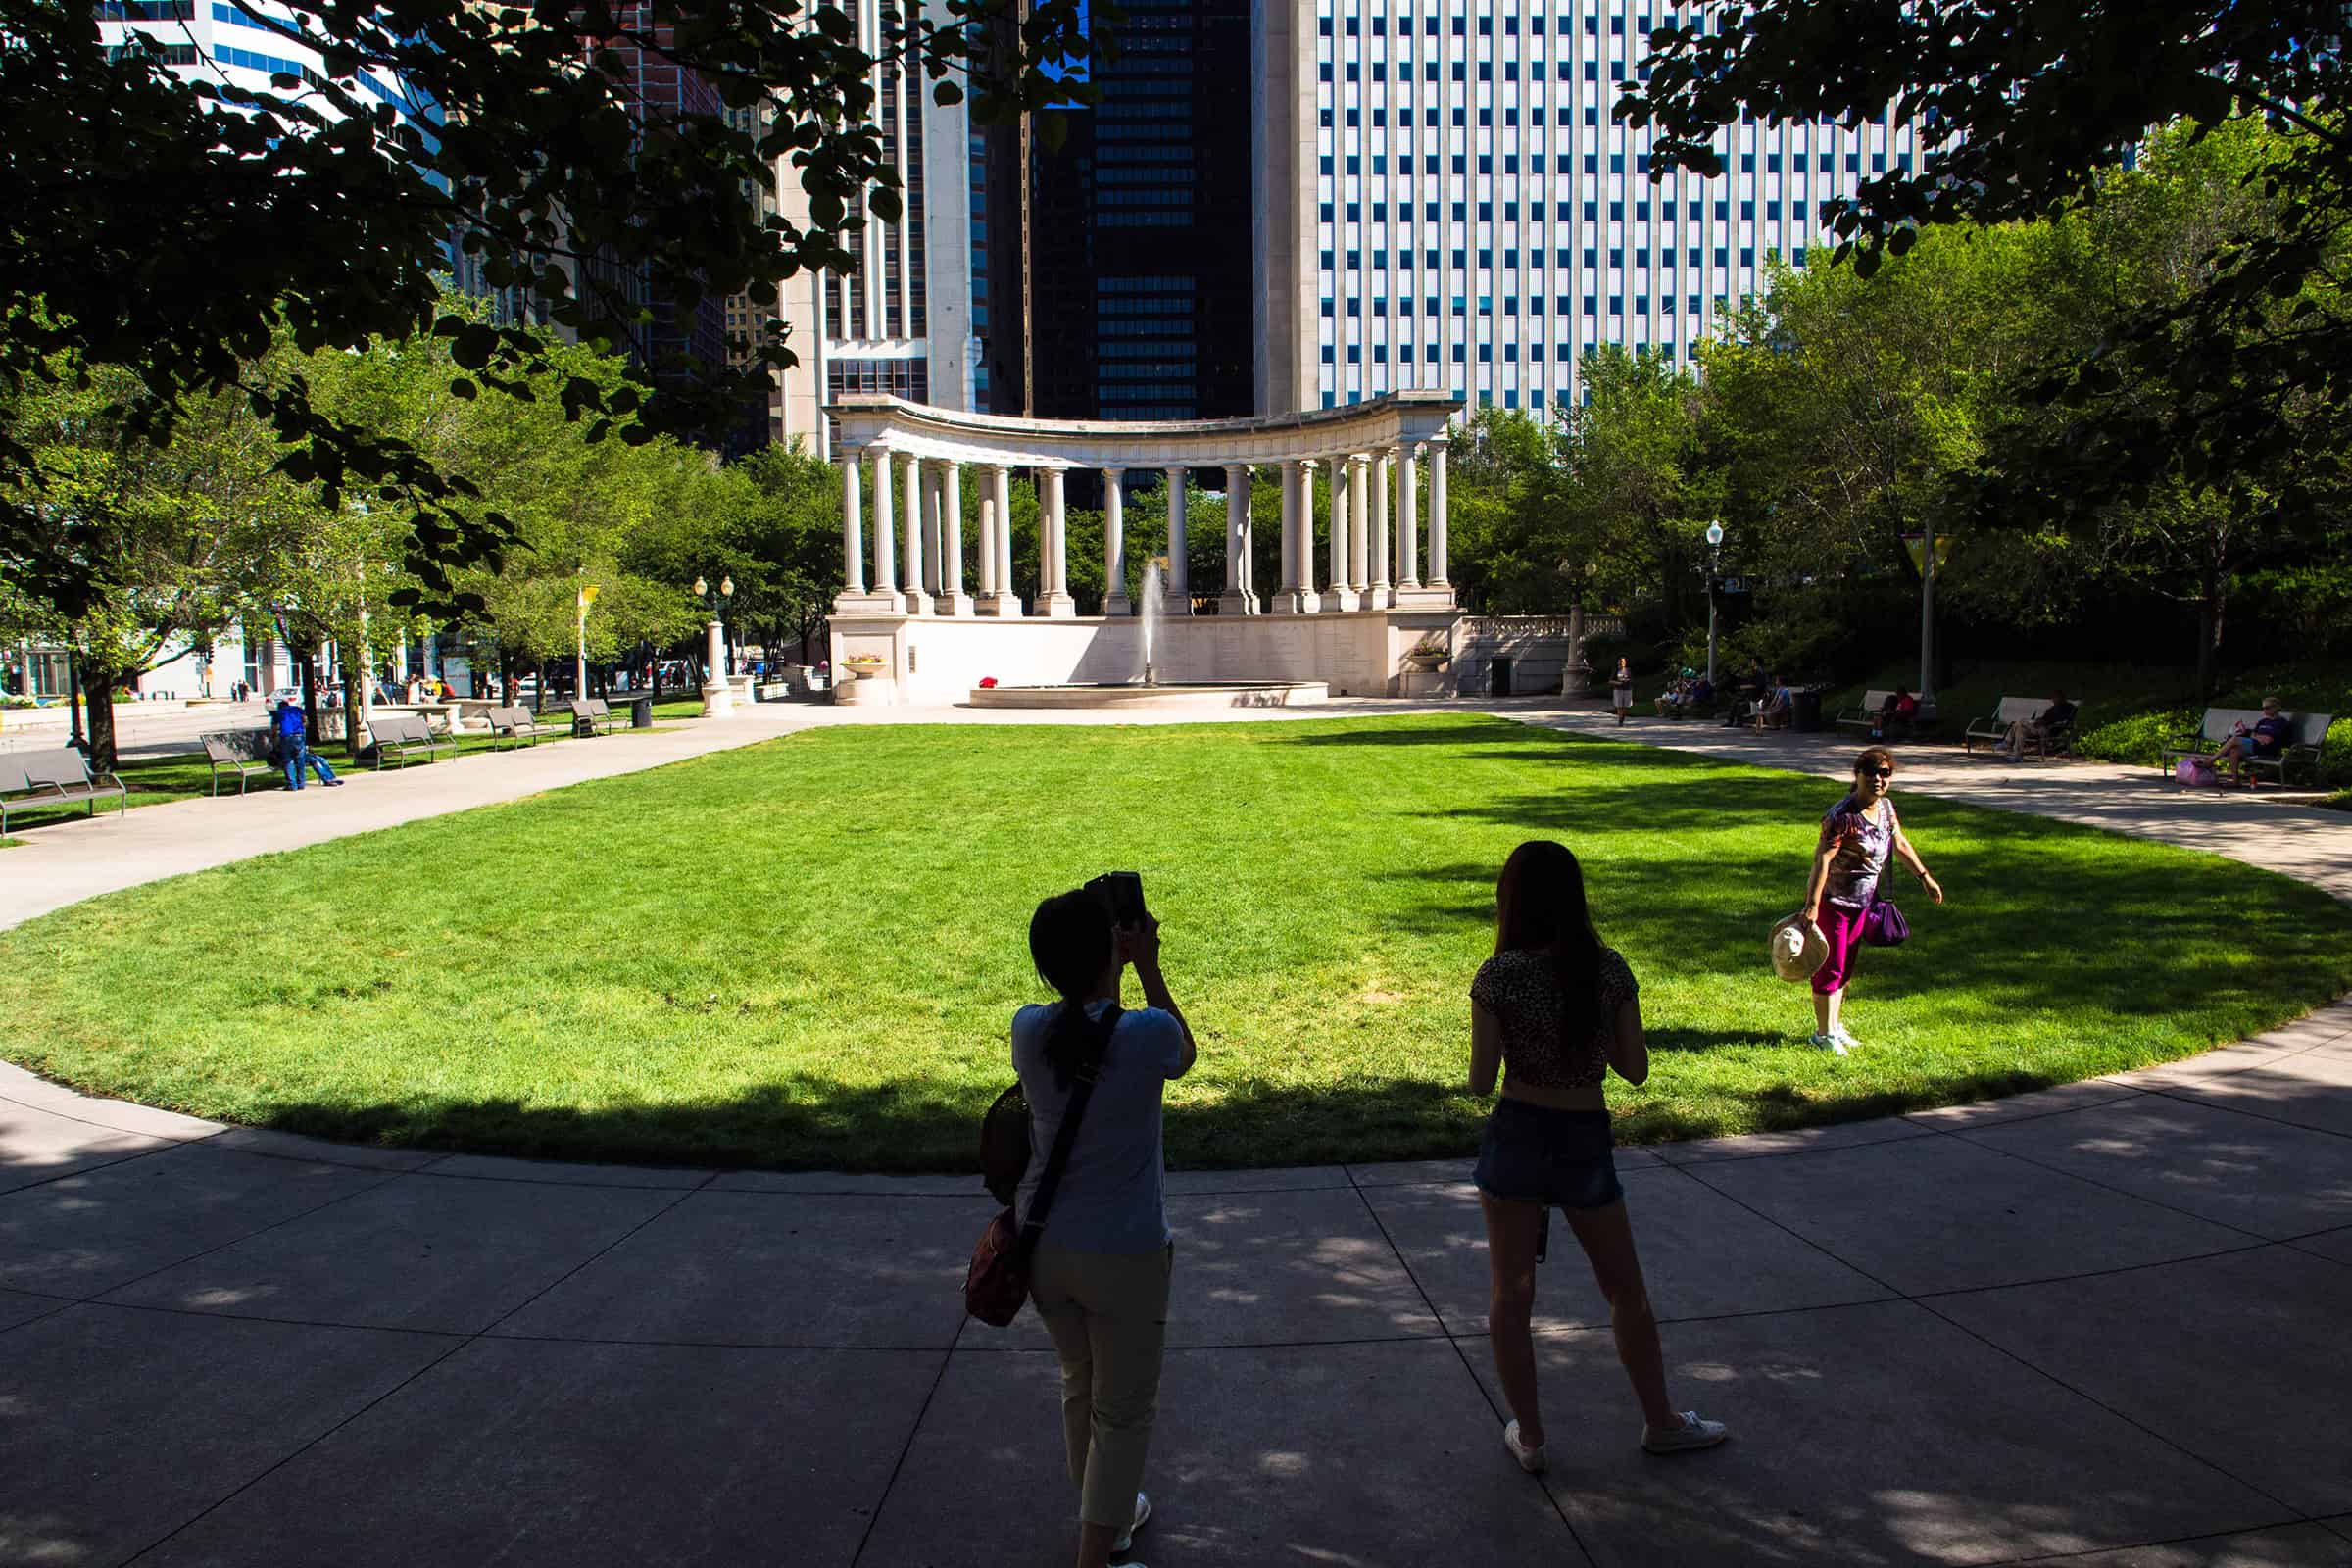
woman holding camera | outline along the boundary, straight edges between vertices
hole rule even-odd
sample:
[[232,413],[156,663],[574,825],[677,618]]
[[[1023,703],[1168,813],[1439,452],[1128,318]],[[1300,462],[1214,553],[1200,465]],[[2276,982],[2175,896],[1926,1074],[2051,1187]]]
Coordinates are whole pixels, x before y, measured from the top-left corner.
[[[1080,1496],[1077,1568],[1103,1568],[1113,1553],[1126,1551],[1151,1511],[1140,1484],[1155,1414],[1172,1268],[1172,1238],[1164,1205],[1161,1120],[1164,1084],[1191,1069],[1196,1046],[1160,972],[1158,923],[1146,913],[1136,925],[1115,929],[1109,901],[1099,889],[1080,889],[1047,900],[1035,910],[1029,937],[1034,965],[1060,1000],[1020,1008],[1012,1021],[1012,1058],[1031,1110],[1032,1158],[1015,1206],[1025,1218],[1079,1076],[1101,1052],[1093,1088],[1031,1262],[1031,1298],[1057,1348],[1062,1377],[1061,1409],[1068,1474]],[[1123,969],[1133,963],[1148,1005],[1108,1017],[1119,1002]]]
[[1503,1430],[1504,1445],[1525,1471],[1541,1472],[1546,1465],[1531,1323],[1540,1237],[1550,1206],[1563,1209],[1610,1306],[1616,1347],[1645,1419],[1641,1445],[1654,1454],[1712,1446],[1728,1437],[1725,1425],[1673,1407],[1667,1394],[1662,1351],[1615,1165],[1603,1085],[1608,1069],[1639,1086],[1649,1069],[1635,979],[1621,955],[1601,943],[1591,921],[1581,866],[1571,852],[1553,841],[1529,841],[1512,853],[1497,882],[1497,945],[1474,980],[1469,1090],[1483,1097],[1502,1075],[1502,1090],[1486,1129],[1476,1170],[1489,1242],[1492,1278],[1489,1337],[1511,1420]]

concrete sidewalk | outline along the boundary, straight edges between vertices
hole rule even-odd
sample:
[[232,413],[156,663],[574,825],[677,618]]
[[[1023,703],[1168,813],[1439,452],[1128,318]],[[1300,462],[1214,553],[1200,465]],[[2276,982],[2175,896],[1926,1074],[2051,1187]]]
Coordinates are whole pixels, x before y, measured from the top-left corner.
[[[1172,1175],[1176,1292],[1141,1556],[1152,1565],[2007,1562],[2110,1549],[2102,1565],[2352,1562],[2352,1006],[2337,1005],[2269,1037],[2161,1069],[1985,1104],[1822,1130],[1625,1152],[1623,1166],[1679,1398],[1735,1425],[1725,1449],[1669,1461],[1646,1458],[1592,1283],[1565,1235],[1540,1282],[1541,1351],[1555,1466],[1541,1484],[1510,1463],[1486,1344],[1484,1233],[1465,1162]],[[960,1317],[960,1273],[992,1206],[971,1177],[882,1178],[554,1165],[324,1145],[84,1099],[0,1066],[1,1560],[24,1564],[305,1565],[1051,1565],[1068,1560],[1054,1355],[1031,1317],[996,1333]]]
[[[1667,1461],[1644,1457],[1595,1289],[1562,1228],[1537,1302],[1554,1469],[1539,1483],[1509,1462],[1487,1345],[1485,1238],[1466,1161],[1174,1174],[1169,1182],[1179,1253],[1143,1560],[1170,1565],[2098,1563],[2102,1568],[2352,1563],[2352,1002],[2182,1063],[1997,1102],[1818,1130],[1631,1150],[1621,1159],[1679,1399],[1734,1424],[1726,1448]],[[0,1562],[49,1565],[800,1565],[903,1568],[1067,1562],[1071,1499],[1060,1472],[1054,1355],[1031,1317],[999,1334],[962,1319],[957,1287],[991,1204],[970,1176],[896,1178],[567,1165],[324,1144],[85,1097],[0,1066]],[[862,715],[761,709],[722,724],[437,764],[336,791],[151,808],[0,853],[0,921],[92,892]],[[1917,754],[1900,786],[2121,827],[2254,858],[2327,884],[2347,869],[2338,827],[2275,801],[2202,803],[2066,768],[2004,770]],[[1624,735],[1840,777],[1853,749],[1654,724]],[[1583,728],[1587,715],[1515,703],[1513,716]]]

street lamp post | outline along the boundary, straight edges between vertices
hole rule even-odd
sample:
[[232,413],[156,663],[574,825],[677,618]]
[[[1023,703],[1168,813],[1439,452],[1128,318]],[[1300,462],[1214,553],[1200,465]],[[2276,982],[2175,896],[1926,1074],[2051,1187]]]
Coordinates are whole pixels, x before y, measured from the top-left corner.
[[1717,639],[1718,612],[1717,591],[1719,578],[1720,549],[1726,535],[1719,520],[1711,522],[1704,535],[1711,551],[1707,579],[1709,620],[1706,678],[1711,688],[1717,683]]
[[707,604],[710,613],[708,629],[707,672],[703,690],[703,717],[718,717],[731,715],[733,709],[732,689],[727,680],[726,656],[722,612],[724,602],[732,598],[733,588],[731,576],[724,576],[713,590],[703,577],[697,576],[692,591]]

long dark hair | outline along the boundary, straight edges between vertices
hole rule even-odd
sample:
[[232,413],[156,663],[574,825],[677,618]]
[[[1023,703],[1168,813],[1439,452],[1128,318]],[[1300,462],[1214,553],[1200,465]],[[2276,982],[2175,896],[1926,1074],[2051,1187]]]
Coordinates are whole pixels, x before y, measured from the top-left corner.
[[1045,1051],[1058,1087],[1066,1090],[1078,1068],[1085,1064],[1089,1051],[1089,1031],[1084,1003],[1114,955],[1111,912],[1105,900],[1081,888],[1046,900],[1037,906],[1029,931],[1030,952],[1040,977],[1061,997],[1046,1034]]
[[1508,858],[1497,881],[1496,953],[1550,950],[1562,1000],[1561,1040],[1573,1050],[1587,1047],[1602,1022],[1598,981],[1601,944],[1591,918],[1582,868],[1573,853],[1555,841],[1523,842]]

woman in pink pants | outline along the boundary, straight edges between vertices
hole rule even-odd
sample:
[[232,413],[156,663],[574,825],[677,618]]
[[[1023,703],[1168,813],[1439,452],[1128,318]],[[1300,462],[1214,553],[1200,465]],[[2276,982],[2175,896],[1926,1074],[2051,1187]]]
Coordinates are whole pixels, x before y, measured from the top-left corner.
[[1842,1056],[1859,1044],[1842,1026],[1839,1009],[1855,953],[1862,942],[1865,919],[1890,853],[1912,870],[1936,904],[1943,903],[1943,893],[1904,834],[1888,794],[1895,761],[1886,747],[1870,747],[1856,758],[1852,791],[1824,816],[1802,912],[1827,938],[1829,956],[1812,977],[1817,1028],[1809,1043]]

